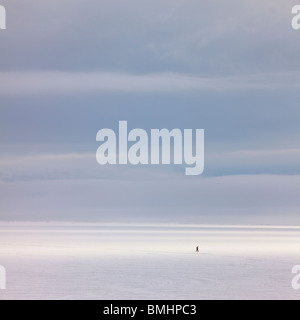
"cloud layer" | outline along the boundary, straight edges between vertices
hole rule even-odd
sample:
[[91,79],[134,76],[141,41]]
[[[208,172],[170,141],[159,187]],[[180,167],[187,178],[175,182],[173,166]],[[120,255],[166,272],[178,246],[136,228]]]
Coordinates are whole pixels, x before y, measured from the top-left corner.
[[[170,180],[184,175],[185,165],[178,166],[130,166],[109,165],[101,166],[96,162],[96,152],[91,154],[85,153],[71,154],[35,154],[23,156],[9,155],[3,156],[0,160],[0,181],[6,182],[27,181],[43,180],[41,181],[54,180],[99,180],[108,179],[115,180],[121,179],[135,180],[141,173],[144,180],[155,179],[165,173]],[[300,150],[245,150],[230,152],[226,152],[215,154],[205,154],[205,160],[206,166],[204,176],[208,177],[229,175],[229,176],[250,174],[257,175],[264,175],[268,174],[277,175],[300,175],[299,167],[300,155]]]
[[1,220],[38,221],[85,221],[143,223],[149,222],[192,223],[237,224],[242,222],[253,224],[279,224],[284,225],[299,224],[299,196],[300,180],[299,176],[234,176],[211,178],[189,179],[181,177],[173,178],[165,174],[158,175],[148,179],[143,179],[143,173],[136,171],[134,175],[132,171],[130,178],[121,176],[115,180],[106,179],[100,180],[75,180],[21,182],[9,183],[0,181],[0,191],[2,196],[1,207]]
[[[74,220],[139,222],[152,221],[204,223],[262,223],[299,224],[299,191],[300,131],[299,86],[300,82],[299,35],[291,26],[293,0],[238,1],[152,0],[64,0],[42,1],[1,0],[7,11],[7,30],[0,33],[1,52],[0,67],[0,220]],[[194,179],[185,177],[182,167],[101,167],[96,163],[95,154],[98,146],[95,140],[96,133],[102,128],[116,129],[120,120],[127,120],[130,128],[205,129],[206,157],[205,176]]]
[[300,84],[300,74],[295,73],[285,74],[267,74],[245,75],[226,77],[201,77],[169,73],[140,75],[109,73],[80,73],[47,71],[41,72],[0,72],[0,95],[28,95],[51,94],[71,94],[112,92],[119,91],[133,93],[167,93],[212,91],[215,92],[231,92],[245,90],[299,90]]
[[236,0],[225,1],[164,0],[159,2],[148,0],[133,0],[126,2],[119,0],[54,0],[48,3],[37,0],[19,1],[2,0],[8,11],[8,29],[6,33],[1,34],[1,54],[0,69],[5,70],[27,69],[94,70],[119,71],[133,73],[148,73],[167,72],[208,75],[233,74],[246,74],[266,72],[299,71],[300,65],[297,58],[298,44],[298,35],[291,27],[291,9],[295,4],[294,0],[261,1],[245,0],[241,2]]

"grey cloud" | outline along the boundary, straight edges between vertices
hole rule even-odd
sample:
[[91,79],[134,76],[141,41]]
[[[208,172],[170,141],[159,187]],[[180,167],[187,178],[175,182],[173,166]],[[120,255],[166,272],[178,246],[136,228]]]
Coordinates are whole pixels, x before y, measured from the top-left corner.
[[173,179],[163,179],[140,181],[125,180],[121,181],[116,180],[62,181],[45,181],[6,183],[0,181],[0,191],[2,196],[1,207],[1,220],[73,221],[134,222],[205,223],[221,223],[232,224],[244,222],[252,224],[286,224],[300,223],[298,214],[300,205],[298,193],[300,186],[300,180],[299,176],[278,177],[274,176],[236,176],[234,177],[226,177],[191,179],[184,177]]
[[[133,181],[140,180],[144,181],[159,180],[173,180],[183,176],[185,171],[185,165],[181,166],[172,166],[167,168],[163,166],[100,166],[96,161],[96,154],[91,154],[80,153],[76,154],[41,154],[17,156],[11,155],[2,156],[0,160],[0,181],[9,181],[13,182],[20,181],[49,180],[113,180],[124,181],[129,180]],[[249,174],[267,174],[280,175],[287,174],[300,175],[299,167],[300,157],[300,149],[288,150],[245,150],[229,152],[211,153],[206,154],[205,159],[205,169],[204,176],[234,175]]]
[[[49,220],[134,221],[193,222],[242,223],[299,224],[299,85],[300,81],[299,34],[291,28],[291,7],[295,4],[293,0],[231,1],[166,0],[159,1],[147,0],[55,0],[51,1],[29,0],[1,0],[7,9],[7,30],[0,33],[1,50],[0,71],[0,155],[0,220]],[[94,159],[96,131],[104,127],[116,127],[119,120],[128,120],[131,127],[154,128],[204,128],[206,132],[206,174],[213,177],[186,178],[183,172],[161,169],[99,167]]]
[[246,0],[241,2],[236,0],[225,1],[164,0],[159,2],[150,0],[132,0],[128,1],[116,0],[82,0],[41,2],[37,0],[24,1],[18,0],[13,1],[3,0],[3,4],[7,6],[9,21],[7,32],[1,36],[1,57],[0,70],[29,69],[95,70],[95,68],[110,71],[122,71],[136,73],[163,72],[180,72],[200,74],[225,74],[254,73],[286,70],[290,71],[299,70],[299,62],[297,58],[298,44],[298,37],[291,28],[291,8],[295,4],[293,0],[259,1]]
[[284,90],[288,89],[293,90],[299,90],[300,82],[300,74],[295,73],[289,74],[265,74],[249,75],[226,77],[199,77],[181,74],[160,74],[138,75],[110,73],[73,73],[49,71],[47,72],[35,71],[37,72],[0,72],[0,95],[27,95],[50,94],[70,94],[112,92],[116,91],[144,93],[159,92],[175,93],[184,92],[214,91],[219,92],[247,90],[272,90],[276,89]]
[[[96,133],[102,128],[110,128],[117,130],[119,120],[128,120],[129,129],[142,128],[148,131],[155,128],[206,129],[206,156],[216,153],[216,157],[207,160],[207,168],[213,176],[216,168],[224,167],[217,163],[218,154],[241,150],[276,150],[299,149],[299,119],[298,90],[286,90],[278,89],[220,91],[211,90],[205,91],[175,91],[167,93],[159,92],[146,93],[142,92],[122,92],[118,91],[97,93],[85,92],[69,94],[17,95],[2,96],[0,110],[0,151],[2,155],[14,153],[21,157],[28,155],[29,150],[36,154],[45,153],[94,153],[98,145],[95,140]],[[228,170],[223,170],[218,174],[234,173],[234,168],[238,169],[237,173],[245,173],[246,169],[253,168],[254,163],[258,165],[255,169],[246,173],[278,173],[291,174],[299,171],[294,164],[294,155],[291,155],[292,164],[288,166],[286,161],[268,169],[268,160],[259,165],[259,159],[249,166],[244,157],[241,161],[225,162]],[[274,156],[272,163],[278,157]],[[278,159],[283,158],[280,154]]]
[[207,154],[206,159],[207,166],[205,171],[209,175],[221,175],[256,174],[300,174],[299,164],[300,158],[300,149],[272,150],[243,150],[228,152]]

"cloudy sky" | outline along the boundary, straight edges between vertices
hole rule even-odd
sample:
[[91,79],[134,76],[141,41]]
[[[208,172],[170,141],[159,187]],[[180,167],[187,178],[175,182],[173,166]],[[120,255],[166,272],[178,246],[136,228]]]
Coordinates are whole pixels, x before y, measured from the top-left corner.
[[[7,30],[0,30],[0,220],[131,222],[203,223],[300,224],[300,140],[300,89],[300,32],[291,28],[293,0],[230,0],[226,1],[184,0],[54,0],[50,1],[30,0],[1,0],[7,11]],[[203,176],[189,177],[184,176],[184,167],[138,167],[126,166],[100,167],[96,161],[96,133],[103,128],[117,129],[119,120],[128,120],[129,129],[176,128],[206,129],[205,171]]]

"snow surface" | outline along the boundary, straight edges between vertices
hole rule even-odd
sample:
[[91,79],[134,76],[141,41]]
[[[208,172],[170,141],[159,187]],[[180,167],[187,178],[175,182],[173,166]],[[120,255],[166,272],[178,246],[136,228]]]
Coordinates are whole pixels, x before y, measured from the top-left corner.
[[[158,299],[189,299],[193,300],[204,299],[300,299],[300,291],[293,290],[291,283],[293,278],[292,269],[294,265],[300,265],[300,227],[199,226],[124,225],[32,223],[0,223],[0,264],[6,268],[7,278],[7,290],[0,290],[0,299]],[[199,254],[195,253],[196,245],[201,249]]]

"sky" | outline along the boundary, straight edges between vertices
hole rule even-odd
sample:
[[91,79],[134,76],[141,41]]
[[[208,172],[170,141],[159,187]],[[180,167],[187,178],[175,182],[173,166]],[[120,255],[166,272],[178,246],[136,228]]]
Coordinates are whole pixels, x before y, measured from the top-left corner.
[[[300,104],[300,32],[291,28],[293,0],[243,0],[214,1],[196,0],[62,0],[42,1],[0,0],[7,10],[7,30],[0,30],[0,221],[63,221],[195,223],[230,224],[278,224],[299,225],[300,151]],[[129,129],[205,129],[205,170],[202,176],[190,177],[184,176],[184,166],[99,166],[96,161],[97,142],[96,133],[103,128],[117,129],[119,120],[127,120]]]

